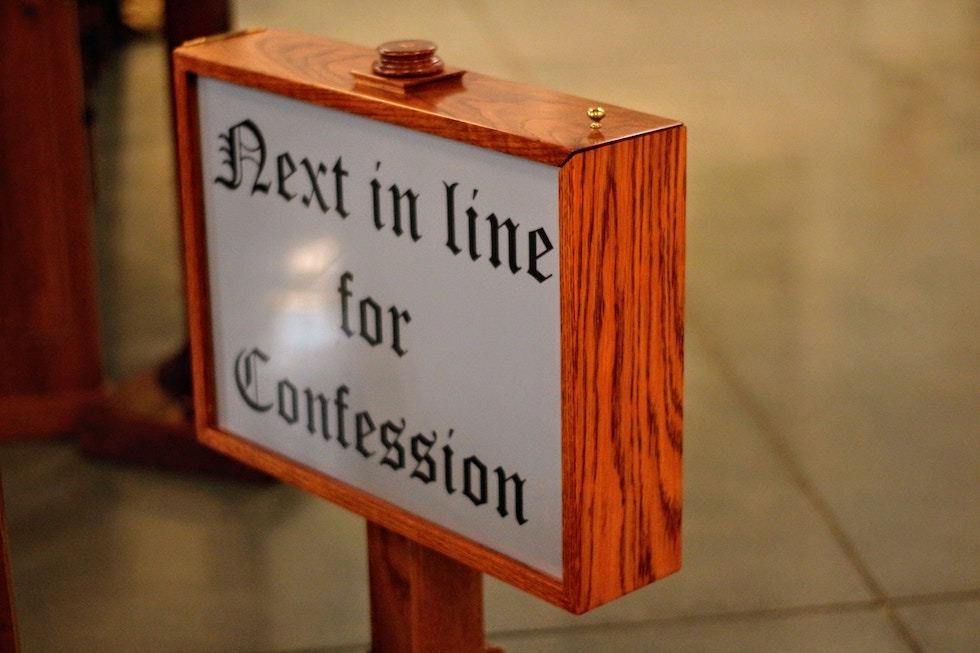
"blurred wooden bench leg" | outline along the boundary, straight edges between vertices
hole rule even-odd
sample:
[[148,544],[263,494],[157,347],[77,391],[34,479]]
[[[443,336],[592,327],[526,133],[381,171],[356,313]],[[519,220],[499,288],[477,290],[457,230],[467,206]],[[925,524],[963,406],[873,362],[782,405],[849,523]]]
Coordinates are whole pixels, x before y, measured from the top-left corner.
[[[194,472],[251,481],[269,480],[268,476],[248,468],[197,443],[190,408],[190,380],[189,359],[185,351],[179,351],[156,366],[122,382],[106,400],[91,406],[84,412],[76,428],[80,449],[89,456],[183,472]],[[170,49],[191,38],[228,31],[230,26],[228,0],[167,0],[165,7],[166,40]]]
[[0,61],[0,187],[4,204],[0,217],[0,440],[61,436],[71,429],[83,405],[103,395],[103,384],[92,252],[92,194],[76,4],[70,0],[13,0],[0,3],[0,41],[5,49]]

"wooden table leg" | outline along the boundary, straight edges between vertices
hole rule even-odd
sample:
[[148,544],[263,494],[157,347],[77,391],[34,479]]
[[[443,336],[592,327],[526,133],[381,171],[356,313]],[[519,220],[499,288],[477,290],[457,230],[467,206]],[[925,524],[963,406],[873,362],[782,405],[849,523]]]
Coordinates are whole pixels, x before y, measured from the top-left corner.
[[482,574],[443,555],[377,525],[368,523],[368,550],[370,577],[372,653],[482,653],[486,651],[483,616]]

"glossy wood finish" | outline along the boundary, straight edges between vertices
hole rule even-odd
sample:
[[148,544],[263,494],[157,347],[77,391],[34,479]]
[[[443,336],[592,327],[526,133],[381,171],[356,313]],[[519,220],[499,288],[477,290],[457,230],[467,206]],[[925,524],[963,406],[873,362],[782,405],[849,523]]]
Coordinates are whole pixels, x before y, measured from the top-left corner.
[[[404,97],[356,84],[350,70],[368,69],[376,56],[373,50],[285,32],[267,31],[204,41],[176,50],[175,70],[190,323],[199,438],[215,448],[351,510],[389,530],[573,612],[584,612],[675,571],[680,565],[681,443],[683,360],[685,129],[677,122],[608,105],[601,129],[592,129],[588,109],[600,103],[469,73],[458,83],[426,86]],[[209,304],[195,86],[198,76],[212,77],[559,167],[561,306],[563,455],[563,578],[555,578],[216,428]]]
[[0,3],[0,42],[4,43],[0,66],[0,188],[4,195],[0,227],[0,438],[47,437],[64,434],[73,424],[82,406],[102,395],[103,385],[94,278],[91,228],[92,196],[76,6],[67,0],[20,0]]
[[683,126],[579,153],[560,170],[562,310],[563,421],[566,575],[578,586],[570,591],[574,611],[584,611],[636,589],[679,569],[680,561],[683,360],[685,135]]
[[270,30],[232,38],[216,39],[177,50],[177,61],[184,71],[225,80],[400,126],[553,165],[561,165],[573,152],[650,131],[679,125],[675,121],[605,104],[606,114],[600,134],[592,132],[587,112],[596,102],[526,85],[507,82],[469,71],[458,84],[428,85],[405,97],[382,90],[356,84],[352,70],[370,73],[376,50],[275,30]]
[[394,532],[368,523],[368,557],[370,577],[372,653],[440,653],[447,651],[462,653],[485,653],[483,614],[483,590],[482,575],[474,570]]

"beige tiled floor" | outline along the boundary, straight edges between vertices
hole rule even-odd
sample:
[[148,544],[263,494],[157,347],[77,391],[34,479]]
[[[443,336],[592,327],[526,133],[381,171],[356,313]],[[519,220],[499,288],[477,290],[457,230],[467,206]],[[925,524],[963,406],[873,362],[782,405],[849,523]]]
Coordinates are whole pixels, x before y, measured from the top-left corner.
[[[453,65],[681,119],[689,125],[688,306],[685,447],[684,571],[583,617],[572,617],[493,580],[487,580],[486,608],[489,637],[511,653],[615,651],[914,651],[971,653],[980,650],[980,141],[980,10],[975,1],[896,0],[769,2],[501,2],[440,0],[360,3],[239,0],[237,23],[292,28],[369,46],[406,35],[433,39]],[[0,447],[22,642],[25,653],[60,651],[363,651],[369,638],[363,521],[289,487],[244,485],[84,461],[67,442]],[[141,369],[180,345],[182,316],[163,52],[158,42],[132,44],[102,80],[97,99],[100,202],[97,226],[108,370],[117,379]]]

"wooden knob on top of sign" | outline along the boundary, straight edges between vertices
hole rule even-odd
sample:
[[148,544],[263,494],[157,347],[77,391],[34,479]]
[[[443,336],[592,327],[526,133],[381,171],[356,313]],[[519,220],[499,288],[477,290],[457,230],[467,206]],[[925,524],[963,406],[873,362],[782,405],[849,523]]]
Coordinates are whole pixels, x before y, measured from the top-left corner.
[[438,45],[430,41],[422,40],[399,40],[384,43],[377,48],[380,58],[374,62],[372,68],[375,73],[383,77],[420,77],[440,74],[444,69],[443,63],[435,54]]
[[377,48],[379,58],[372,63],[370,71],[353,69],[351,73],[359,84],[381,89],[401,95],[429,86],[436,82],[442,82],[460,79],[466,71],[445,66],[440,58],[436,55],[437,45],[431,41],[416,39],[402,39],[384,43]]

